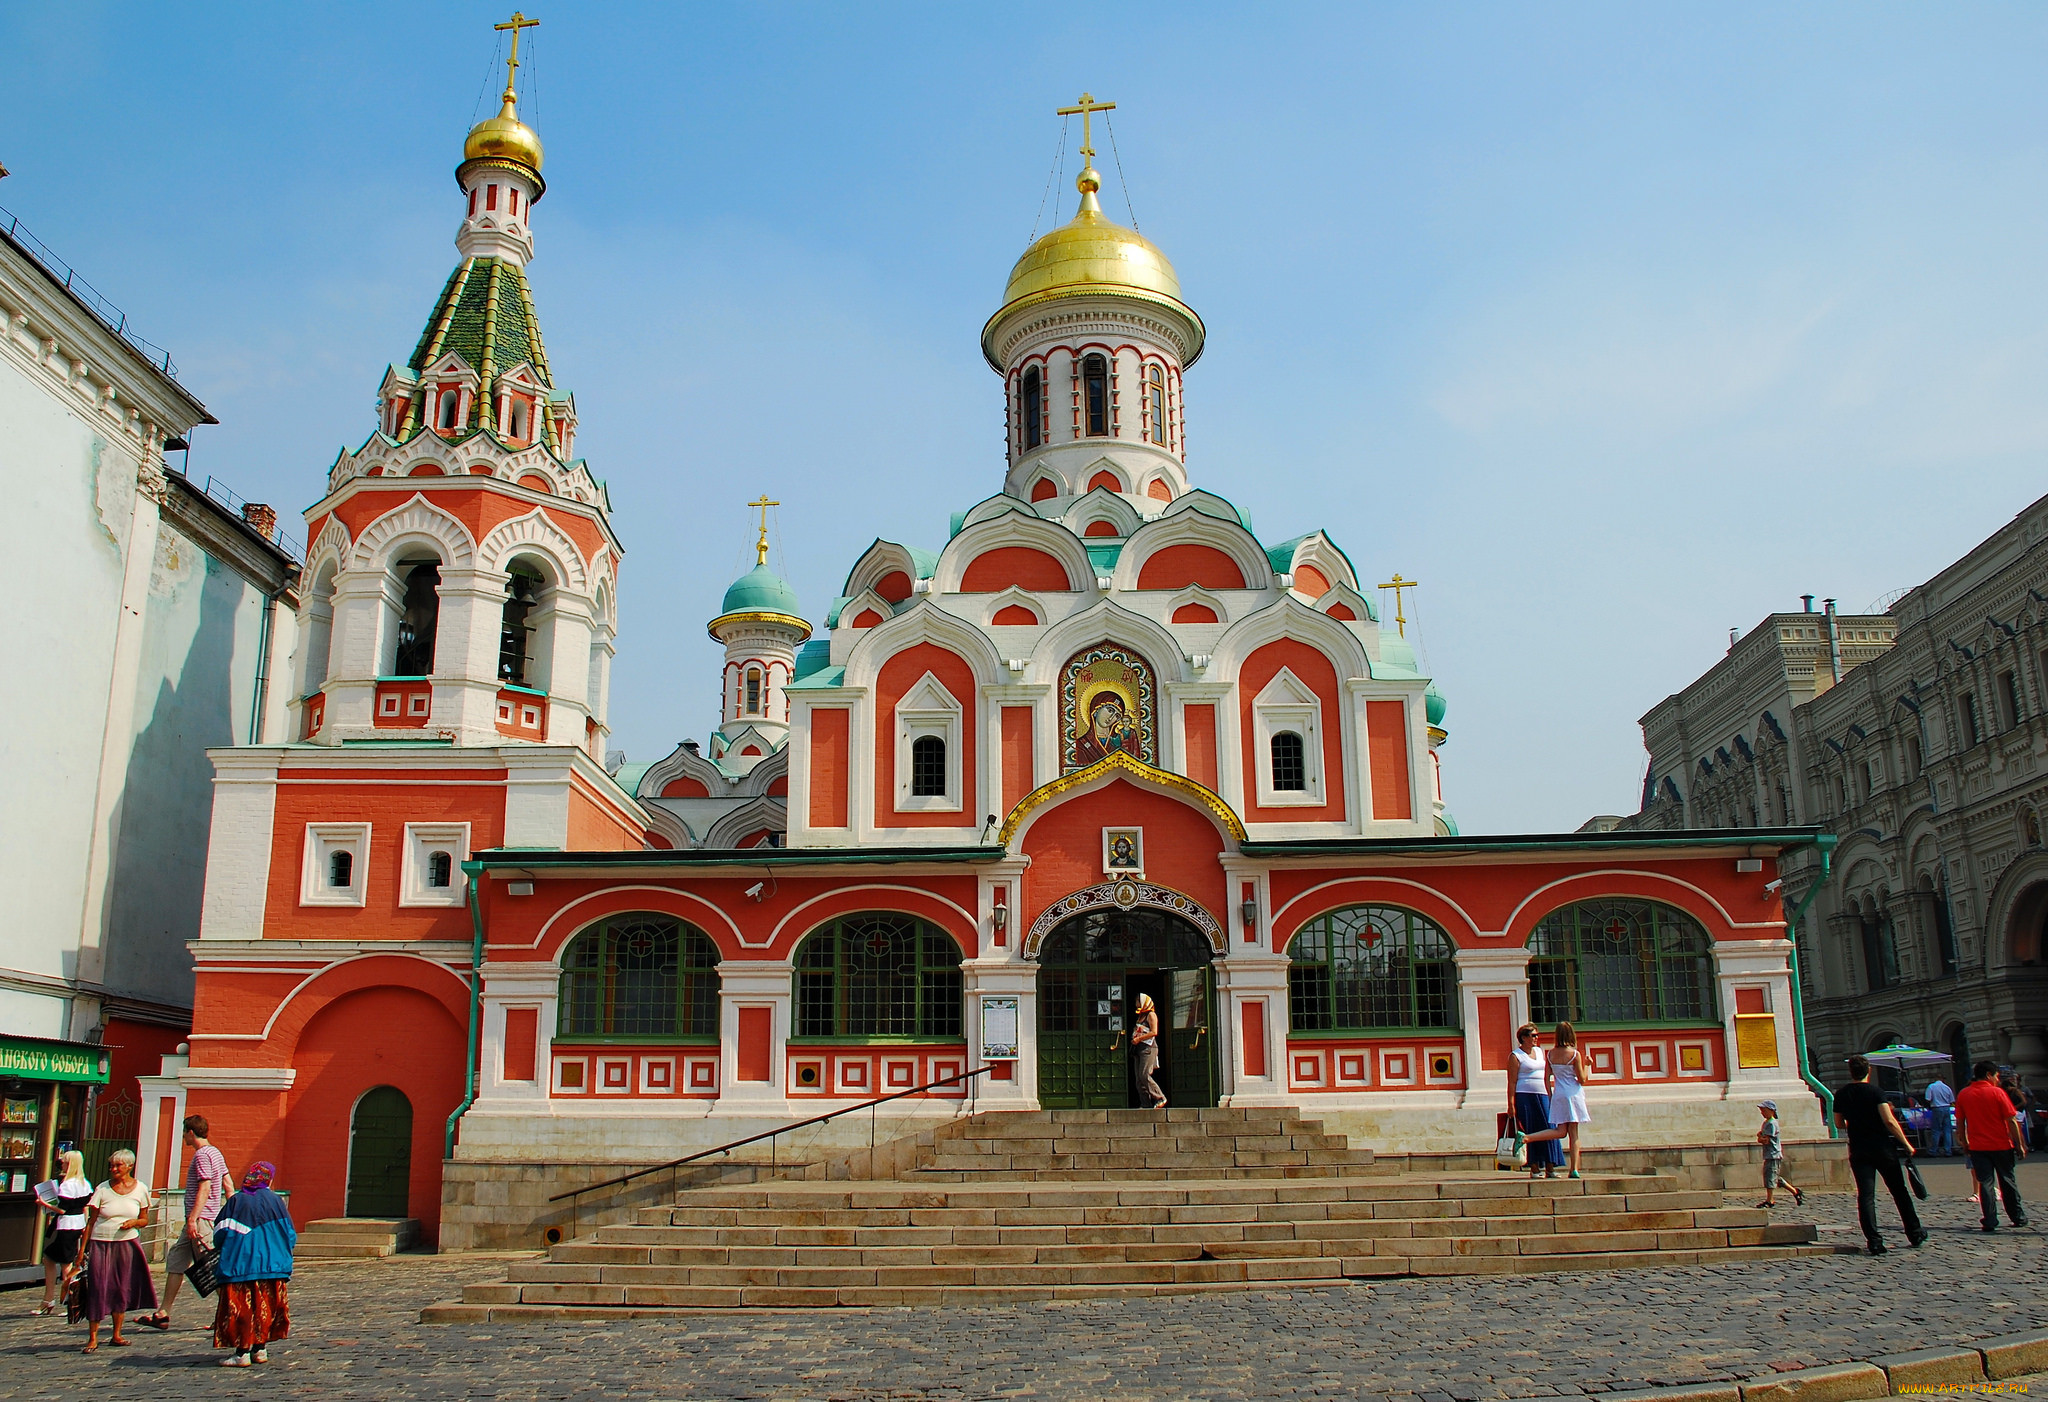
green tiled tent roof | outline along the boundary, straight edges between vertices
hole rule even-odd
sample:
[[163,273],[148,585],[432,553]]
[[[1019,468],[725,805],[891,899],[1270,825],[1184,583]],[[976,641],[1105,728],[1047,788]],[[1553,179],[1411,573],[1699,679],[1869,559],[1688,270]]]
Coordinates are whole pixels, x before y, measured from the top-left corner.
[[[519,266],[498,258],[469,258],[459,264],[445,284],[423,333],[407,364],[416,375],[447,353],[455,352],[488,383],[501,372],[524,361],[532,364],[545,386],[552,392],[552,383],[528,285]],[[486,398],[480,395],[472,410],[472,426]]]

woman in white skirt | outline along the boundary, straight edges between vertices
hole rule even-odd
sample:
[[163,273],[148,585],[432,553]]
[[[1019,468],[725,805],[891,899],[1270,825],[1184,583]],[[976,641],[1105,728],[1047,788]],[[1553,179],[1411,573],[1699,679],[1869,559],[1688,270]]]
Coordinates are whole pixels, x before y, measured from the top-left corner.
[[1555,1029],[1553,1047],[1546,1060],[1548,1085],[1550,1096],[1549,1117],[1554,1127],[1526,1137],[1528,1142],[1564,1139],[1567,1143],[1570,1178],[1580,1178],[1580,1125],[1590,1121],[1583,1083],[1583,1058],[1576,1044],[1575,1030],[1569,1022],[1560,1022]]

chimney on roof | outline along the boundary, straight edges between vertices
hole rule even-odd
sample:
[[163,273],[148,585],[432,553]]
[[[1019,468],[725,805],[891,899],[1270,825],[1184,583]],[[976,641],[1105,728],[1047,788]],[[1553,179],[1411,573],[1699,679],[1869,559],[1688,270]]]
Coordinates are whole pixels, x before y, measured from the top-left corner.
[[1815,596],[1811,594],[1805,594],[1800,596],[1803,604],[1802,612],[1809,613],[1813,613],[1813,604]]
[[695,756],[700,754],[700,750],[699,743],[694,740],[685,740],[681,742],[681,748],[688,754]]
[[244,503],[241,509],[241,518],[267,540],[273,538],[276,530],[277,514],[271,505],[259,503]]

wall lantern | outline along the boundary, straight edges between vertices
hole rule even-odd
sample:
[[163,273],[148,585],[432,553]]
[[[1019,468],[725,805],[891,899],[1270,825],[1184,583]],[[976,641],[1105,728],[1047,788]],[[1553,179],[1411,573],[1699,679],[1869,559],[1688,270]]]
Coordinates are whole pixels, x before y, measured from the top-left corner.
[[1258,908],[1256,899],[1248,897],[1241,903],[1240,912],[1243,924],[1248,932],[1254,930],[1257,924]]

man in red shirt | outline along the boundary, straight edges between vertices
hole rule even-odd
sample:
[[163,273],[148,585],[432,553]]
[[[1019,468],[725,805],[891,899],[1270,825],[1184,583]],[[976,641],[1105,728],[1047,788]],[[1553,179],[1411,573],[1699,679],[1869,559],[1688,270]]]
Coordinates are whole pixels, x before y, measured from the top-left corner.
[[1993,1061],[1980,1061],[1973,1068],[1973,1082],[1957,1096],[1955,1107],[1958,1128],[1981,1189],[1982,1231],[1989,1233],[1997,1231],[1997,1208],[1992,1189],[1994,1177],[2011,1226],[2024,1227],[2028,1222],[2016,1182],[2016,1163],[2027,1151],[2018,1127],[2015,1107],[1997,1081],[1998,1068]]

